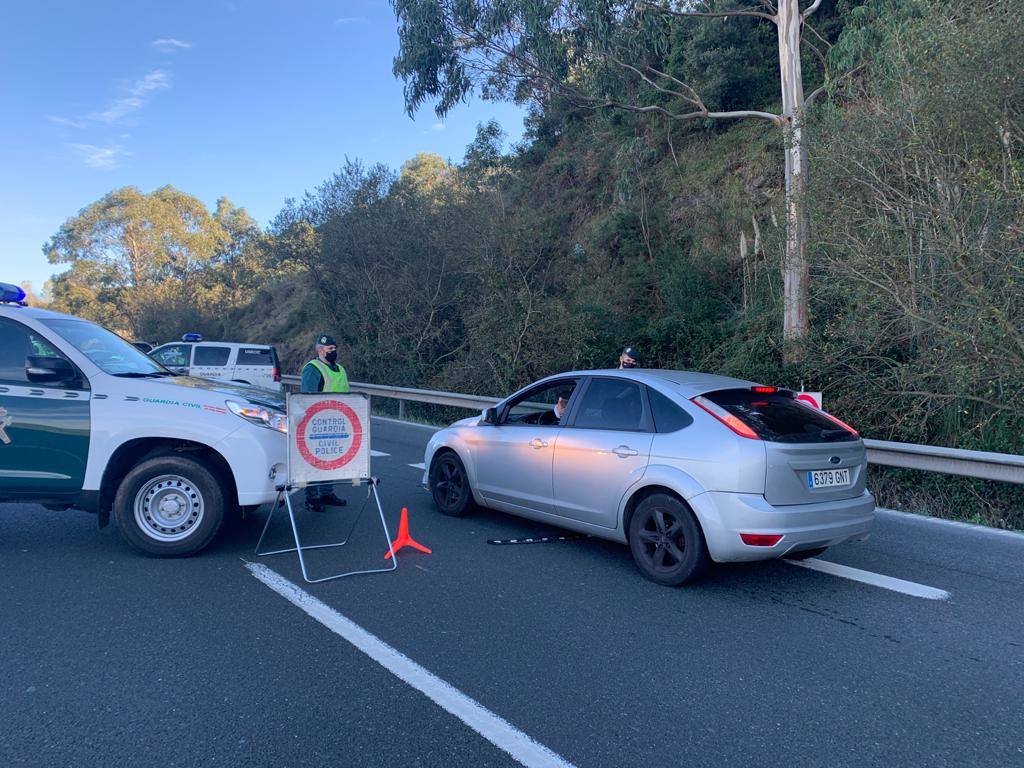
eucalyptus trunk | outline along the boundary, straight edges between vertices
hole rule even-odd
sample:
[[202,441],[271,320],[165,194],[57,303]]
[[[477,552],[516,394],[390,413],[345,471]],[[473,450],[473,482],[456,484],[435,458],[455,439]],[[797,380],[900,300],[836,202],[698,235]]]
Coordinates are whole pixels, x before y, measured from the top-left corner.
[[804,352],[804,342],[809,329],[808,306],[809,296],[808,291],[809,275],[806,255],[809,227],[805,200],[807,184],[808,166],[804,114],[804,94],[800,55],[801,30],[803,22],[798,0],[779,0],[776,19],[778,38],[779,62],[783,110],[782,116],[785,144],[785,193],[786,225],[785,252],[782,265],[784,292],[784,313],[783,338],[787,346],[787,360],[796,361],[802,359]]

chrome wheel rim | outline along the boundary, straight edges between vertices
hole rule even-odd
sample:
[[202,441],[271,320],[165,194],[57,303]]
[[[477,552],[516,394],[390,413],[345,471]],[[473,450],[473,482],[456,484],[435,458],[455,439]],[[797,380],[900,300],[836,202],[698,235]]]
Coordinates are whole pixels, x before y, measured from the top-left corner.
[[186,477],[170,474],[153,478],[141,487],[135,496],[134,513],[136,524],[147,537],[162,542],[176,542],[188,537],[203,520],[205,508],[203,496],[195,484]]

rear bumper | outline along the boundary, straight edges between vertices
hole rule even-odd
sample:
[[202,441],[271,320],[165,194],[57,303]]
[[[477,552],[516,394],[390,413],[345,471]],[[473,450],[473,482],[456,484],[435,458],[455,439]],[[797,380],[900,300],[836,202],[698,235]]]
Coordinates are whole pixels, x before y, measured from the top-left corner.
[[[788,553],[865,539],[869,536],[875,516],[875,500],[870,492],[865,491],[860,496],[846,500],[787,506],[772,506],[760,495],[717,492],[708,492],[687,499],[701,523],[712,559],[721,562],[763,560],[781,557]],[[745,545],[739,533],[783,535],[776,545],[769,547]]]

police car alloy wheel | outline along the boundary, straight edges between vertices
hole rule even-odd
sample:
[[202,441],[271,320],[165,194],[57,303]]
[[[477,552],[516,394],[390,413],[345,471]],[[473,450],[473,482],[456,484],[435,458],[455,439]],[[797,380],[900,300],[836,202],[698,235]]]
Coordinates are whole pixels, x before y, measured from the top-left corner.
[[121,534],[133,547],[153,556],[170,557],[191,555],[208,545],[220,528],[225,515],[225,493],[220,479],[201,459],[176,455],[162,455],[143,461],[129,472],[120,485],[114,501],[114,515]]

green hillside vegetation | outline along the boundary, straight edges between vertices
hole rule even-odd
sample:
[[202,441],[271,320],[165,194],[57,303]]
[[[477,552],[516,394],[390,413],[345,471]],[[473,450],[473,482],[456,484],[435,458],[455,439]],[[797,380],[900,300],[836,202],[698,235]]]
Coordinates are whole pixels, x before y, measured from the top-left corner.
[[[195,329],[207,336],[275,343],[291,372],[308,358],[314,334],[328,330],[340,340],[342,358],[353,380],[498,395],[557,370],[610,366],[625,343],[640,348],[645,366],[715,371],[782,385],[824,390],[827,407],[868,437],[1021,453],[1024,392],[1024,299],[1019,288],[1024,275],[1024,60],[1021,15],[1013,0],[961,4],[945,0],[826,1],[814,18],[816,48],[803,51],[808,90],[825,81],[829,94],[809,111],[810,331],[798,363],[783,346],[781,261],[785,248],[781,131],[767,121],[680,121],[615,109],[594,109],[556,91],[534,104],[524,142],[505,153],[499,126],[486,124],[458,162],[421,154],[397,170],[350,162],[300,200],[289,201],[265,233],[256,232],[230,204],[196,221],[223,221],[187,271],[163,262],[145,280],[147,314],[121,300],[137,287],[99,269],[109,259],[69,247],[60,233],[50,249],[73,266],[50,290],[55,304],[140,337],[167,339]],[[779,108],[773,31],[746,17],[673,24],[655,56],[664,68],[699,87],[710,108]],[[1024,494],[1014,486],[873,469],[872,485],[885,505],[1024,529]]]

